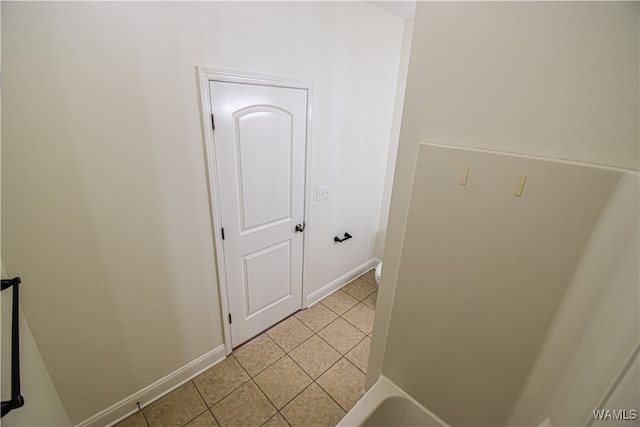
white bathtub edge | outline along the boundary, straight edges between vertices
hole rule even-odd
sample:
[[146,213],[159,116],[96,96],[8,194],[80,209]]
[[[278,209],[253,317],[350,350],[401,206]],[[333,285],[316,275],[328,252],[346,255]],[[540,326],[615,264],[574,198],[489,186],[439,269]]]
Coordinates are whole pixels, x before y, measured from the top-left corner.
[[361,426],[384,400],[390,397],[396,396],[406,398],[425,412],[444,427],[448,427],[448,425],[438,417],[414,399],[391,381],[381,374],[377,381],[345,416],[337,425],[337,427],[348,427]]
[[337,425],[337,427],[351,427],[361,425],[386,398],[393,396],[400,396],[405,397],[399,388],[385,377],[381,375],[375,383]]

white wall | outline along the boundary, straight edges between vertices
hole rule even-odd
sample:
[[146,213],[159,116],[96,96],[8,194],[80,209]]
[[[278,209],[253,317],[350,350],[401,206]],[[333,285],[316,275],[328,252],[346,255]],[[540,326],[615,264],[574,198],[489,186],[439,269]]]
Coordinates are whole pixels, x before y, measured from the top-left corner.
[[[20,374],[21,394],[26,401],[30,402],[29,409],[18,408],[10,412],[3,417],[1,424],[7,426],[34,426],[38,425],[61,426],[69,426],[71,423],[48,372],[20,306],[18,313],[19,321],[18,327],[19,331]],[[13,311],[12,303],[14,288],[4,290],[0,295],[0,365],[1,393],[3,401],[8,400],[12,397],[11,382],[11,373],[12,367],[11,350]],[[0,253],[0,278],[5,279],[10,278],[2,261]]]
[[382,259],[384,252],[386,234],[396,162],[404,102],[411,49],[411,44],[413,37],[413,19],[407,19],[405,23],[401,57],[393,117],[391,134],[388,152],[384,189],[380,214],[380,222],[374,255],[378,259]]
[[[617,406],[603,405],[605,398],[617,381],[631,372],[622,369],[640,345],[640,297],[639,248],[640,188],[638,174],[626,174],[612,193],[607,206],[594,230],[578,267],[557,313],[552,327],[513,409],[509,421],[510,425],[536,425],[548,416],[553,425],[583,425],[593,418],[593,409],[639,409],[640,383],[636,381],[624,394],[630,398],[635,395],[635,406]],[[638,362],[636,353],[636,376]]]
[[[590,418],[638,343],[640,321],[637,308],[639,279],[637,267],[638,251],[638,175],[578,164],[435,146],[421,145],[418,159],[384,359],[383,374],[450,425],[537,425],[550,415],[553,425],[580,425]],[[548,401],[553,394],[556,408],[550,414],[544,404],[531,418],[518,414],[506,423],[527,380],[536,386],[521,402],[522,412],[532,411],[539,400]],[[528,176],[521,197],[513,196],[520,174]],[[463,165],[471,166],[467,185],[458,183]],[[541,352],[546,363],[535,366]],[[540,387],[540,378],[554,378]],[[574,357],[576,362],[566,363],[565,356]],[[550,329],[556,338],[548,340]]]
[[[637,2],[531,2],[525,3],[419,2],[416,13],[409,71],[384,257],[385,265],[379,296],[367,384],[371,385],[382,371],[404,236],[417,145],[424,141],[448,145],[474,147],[588,162],[634,169],[639,169],[639,8]],[[632,315],[625,317],[628,324],[633,322]]]
[[409,137],[450,145],[486,148],[637,169],[640,165],[638,101],[638,2],[580,2],[576,4],[564,2],[492,2],[474,3],[422,2],[418,3],[410,72],[401,139]]
[[[333,198],[313,204],[307,217],[310,245],[305,292],[315,291],[372,258],[379,218],[403,32],[403,21],[373,6],[359,2],[277,3],[273,2],[149,3],[2,3],[3,120],[2,137],[2,256],[9,272],[23,277],[23,309],[42,357],[72,423],[78,423],[223,344],[196,82],[196,65],[314,79],[311,185],[331,185]],[[333,236],[348,231],[355,237],[348,244],[334,245]]]

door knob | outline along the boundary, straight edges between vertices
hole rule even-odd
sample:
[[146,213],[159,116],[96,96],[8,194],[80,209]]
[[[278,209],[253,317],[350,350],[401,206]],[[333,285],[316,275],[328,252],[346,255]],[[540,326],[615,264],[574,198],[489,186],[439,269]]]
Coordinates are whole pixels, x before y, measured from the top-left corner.
[[298,232],[303,232],[305,228],[305,224],[304,223],[302,224],[297,224],[295,227],[295,231]]

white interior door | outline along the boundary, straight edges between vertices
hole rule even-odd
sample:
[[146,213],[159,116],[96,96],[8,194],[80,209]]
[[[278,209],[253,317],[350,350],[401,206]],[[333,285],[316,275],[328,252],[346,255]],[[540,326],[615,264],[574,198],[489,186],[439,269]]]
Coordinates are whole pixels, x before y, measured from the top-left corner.
[[304,227],[304,204],[307,110],[307,91],[302,89],[227,82],[211,81],[209,85],[212,111],[215,118],[214,142],[223,232],[224,263],[229,305],[232,347],[236,347],[302,307],[303,231],[297,225]]

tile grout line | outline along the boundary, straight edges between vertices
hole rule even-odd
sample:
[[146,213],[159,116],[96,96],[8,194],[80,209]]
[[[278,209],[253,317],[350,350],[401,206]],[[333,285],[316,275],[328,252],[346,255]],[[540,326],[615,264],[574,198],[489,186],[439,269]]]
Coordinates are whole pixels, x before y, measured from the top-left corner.
[[[278,361],[285,357],[287,357],[307,375],[311,379],[311,383],[305,387],[293,397],[289,400],[279,409],[276,406],[262,389],[256,382],[256,384],[261,391],[275,408],[278,413],[285,407],[289,404],[305,390],[312,384],[316,382],[316,381],[296,360],[291,357],[289,353],[297,348],[317,334],[314,332],[312,335],[293,348],[292,348],[290,352],[286,352],[283,348],[279,346],[285,354],[272,363],[267,367],[258,373],[256,376],[263,372]],[[334,366],[336,362],[327,369],[321,375],[329,369]],[[250,378],[254,380],[254,377]],[[323,338],[317,336],[321,339]],[[277,344],[278,346],[277,342],[273,341]],[[316,385],[320,386],[319,384]]]
[[148,427],[150,427],[150,425],[144,412],[144,408],[143,408],[139,406],[139,411],[142,415],[143,418],[147,426]]
[[208,411],[214,419],[217,424],[220,425],[219,421],[217,419],[211,410],[211,408],[206,401],[204,397],[198,388],[197,385],[193,379],[189,381],[193,383],[193,385],[197,392],[200,396],[204,404],[205,404],[206,410],[199,414],[191,420],[184,424],[184,426],[185,426],[199,417],[203,414]]
[[[332,395],[317,382],[318,379],[343,359],[359,371],[366,375],[363,371],[347,358],[347,354],[368,337],[367,335],[360,340],[344,354],[327,342],[316,332],[312,331],[312,335],[294,347],[288,352],[283,348],[265,332],[264,332],[269,338],[284,354],[264,368],[252,376],[246,369],[239,360],[232,355],[236,360],[245,373],[249,376],[249,380],[244,382],[225,396],[211,406],[208,405],[194,381],[190,381],[203,401],[207,409],[186,423],[185,426],[200,416],[205,412],[210,411],[215,421],[220,425],[220,423],[211,410],[215,405],[226,399],[232,394],[250,381],[253,382],[260,391],[267,399],[277,412],[264,423],[266,423],[278,414],[290,425],[284,416],[281,411],[314,383],[343,411],[348,412]],[[255,378],[284,357],[288,357],[311,379],[311,383],[305,387],[282,406],[279,410],[275,404],[268,396],[255,380]],[[339,359],[321,372],[315,380],[303,367],[290,356],[290,352],[297,348],[313,337],[316,336],[333,349],[340,355]],[[328,324],[325,328],[342,316],[338,315],[338,317]],[[149,425],[145,415],[145,422]]]
[[[212,404],[211,406],[205,401],[207,408],[211,413],[214,419],[219,426],[222,426],[218,420],[212,410],[212,408],[220,403],[237,391],[242,387],[248,383],[252,381],[258,388],[262,392],[258,385],[253,380],[253,378],[246,369],[234,355],[231,353],[229,357],[233,357],[242,370],[246,373],[249,378],[248,380],[243,382],[235,388],[230,391],[224,396],[217,401]],[[197,386],[194,381],[194,385],[198,391],[200,394],[200,392]]]
[[[290,425],[284,416],[280,411],[295,399],[300,394],[316,381],[288,354],[291,352],[315,335],[317,334],[306,325],[304,326],[312,331],[312,335],[297,345],[288,352],[269,335],[267,330],[263,332],[284,354],[280,357],[253,376],[247,372],[242,363],[238,362],[254,383],[276,410],[276,414],[275,414],[267,420],[267,422],[273,418],[277,414],[280,414],[285,421]],[[283,405],[282,408],[278,409],[275,404],[255,380],[256,377],[279,361],[286,356],[294,363],[310,378],[312,382]],[[286,318],[272,327],[272,328],[290,318],[295,316],[296,312]],[[299,321],[303,324],[305,323],[296,318]]]
[[[301,391],[282,407],[284,408],[300,394],[314,383],[333,401],[338,405],[338,407],[347,412],[344,407],[334,399],[332,395],[320,384],[316,381],[343,359],[360,372],[366,376],[366,372],[364,372],[357,366],[347,358],[347,354],[360,344],[369,336],[364,332],[337,313],[326,306],[325,307],[335,313],[338,317],[317,332],[314,331],[313,335],[302,342],[292,349],[291,351],[300,346],[310,339],[315,335],[330,347],[336,351],[340,356],[337,361],[333,363],[315,378],[311,377],[302,366],[301,366],[289,355],[290,359],[308,375],[312,380],[312,384],[310,384]],[[337,349],[321,337],[318,333],[339,319],[340,317],[349,324],[356,328],[359,331],[366,335],[347,351],[343,354]],[[346,313],[361,302],[355,305],[345,312]],[[298,319],[298,320],[304,324],[302,320]],[[287,357],[290,353],[286,353]]]
[[[287,424],[290,426],[289,422],[281,411],[297,398],[297,397],[314,384],[320,388],[340,409],[345,410],[321,385],[316,382],[317,378],[315,379],[294,359],[288,354],[306,342],[314,336],[316,336],[326,343],[327,342],[315,332],[309,328],[313,333],[312,335],[294,347],[288,352],[269,336],[269,337],[284,353],[284,355],[277,359],[254,376],[249,375],[251,379],[276,410],[276,414],[280,414]],[[260,386],[255,382],[254,378],[263,372],[278,361],[285,357],[288,357],[311,379],[311,383],[306,386],[283,405],[279,410],[274,403]],[[342,356],[337,361],[332,364],[319,375],[318,378],[321,376],[334,366],[342,359],[346,357],[328,343],[327,344]],[[275,414],[265,422],[265,423],[272,419],[275,415]],[[297,319],[303,324],[305,323]]]
[[[367,374],[347,358],[348,353],[352,351],[356,347],[368,338],[372,339],[369,334],[371,334],[361,330],[358,326],[354,325],[342,316],[337,314],[336,312],[325,306],[328,309],[338,316],[338,317],[330,322],[317,332],[312,330],[314,334],[338,353],[341,357],[346,359],[357,369],[365,375]],[[347,351],[346,351],[344,355],[337,349],[319,335],[319,331],[320,332],[333,323],[339,319],[340,317],[350,325],[354,327],[359,331],[366,335],[361,339],[353,346]],[[332,367],[337,363],[337,361],[328,368],[323,371],[318,377],[318,378],[328,371]],[[304,341],[296,346],[292,351],[310,339],[313,335]],[[303,320],[297,319],[300,321],[304,324]],[[322,305],[322,300],[318,302]],[[304,368],[298,364],[303,370],[304,372]],[[368,295],[365,299],[368,297],[374,293]],[[313,379],[314,383],[317,379]],[[349,308],[345,314],[350,310]],[[296,314],[294,313],[292,316]],[[306,323],[305,326],[310,327],[306,325]]]
[[[341,404],[337,402],[333,396],[320,384],[319,384],[315,381],[314,381],[319,388],[338,405],[338,407],[345,411],[345,413],[349,412],[349,411],[344,409]],[[348,363],[352,363],[345,358],[344,356],[331,366],[334,367],[340,360],[345,359]]]
[[[250,374],[247,369],[233,353],[229,355],[249,378],[236,387],[210,406],[205,399],[203,393],[198,387],[193,377],[190,381],[201,400],[205,405],[206,409],[182,425],[185,426],[203,415],[208,411],[216,424],[221,425],[219,421],[213,413],[213,407],[224,401],[248,383],[252,382],[276,411],[263,425],[267,423],[278,415],[290,426],[290,423],[281,411],[288,406],[303,393],[315,384],[341,411],[348,412],[327,390],[318,383],[319,379],[343,360],[358,372],[366,376],[366,372],[349,359],[348,355],[368,338],[371,339],[371,335],[344,317],[361,304],[375,312],[376,308],[370,306],[364,302],[378,291],[378,287],[363,278],[369,271],[353,280],[342,288],[359,281],[376,289],[361,299],[340,288],[343,293],[355,302],[341,314],[327,305],[323,302],[328,296],[317,302],[337,318],[330,321],[318,330],[313,329],[304,321],[295,315],[306,310],[299,310],[246,342],[248,343],[264,333],[266,338],[274,344],[283,354],[274,361],[270,363],[254,375]],[[279,408],[272,401],[254,379],[286,356],[312,381]],[[317,374],[317,378],[313,377],[292,357],[291,353],[316,336],[321,342],[337,353],[338,359],[327,367]],[[288,351],[271,336],[267,333],[278,325],[286,321],[292,317],[312,333]],[[359,339],[343,353],[322,337],[320,333],[339,319],[365,336]],[[146,426],[151,427],[143,408],[139,408]],[[287,343],[286,339],[283,343]]]
[[[312,331],[312,335],[307,338],[288,351],[288,352],[268,334],[268,330],[263,333],[269,337],[285,354],[273,362],[259,372],[254,376],[249,375],[251,379],[274,407],[279,414],[288,422],[281,411],[314,383],[333,401],[343,410],[347,412],[344,407],[333,398],[334,397],[318,383],[317,379],[323,375],[343,359],[360,372],[366,375],[363,371],[347,358],[347,354],[368,337],[366,333],[334,311],[326,307],[338,316],[338,317],[317,332],[313,330],[301,320],[296,318],[300,322],[307,328]],[[279,410],[274,403],[260,386],[256,383],[254,378],[286,356],[291,360],[311,379],[311,383],[305,387],[282,406]],[[290,353],[313,337],[316,336],[333,349],[341,356],[327,368],[323,370],[317,378],[313,378],[294,358],[290,356]],[[340,318],[366,335],[347,351],[343,354],[329,343],[322,338],[318,333]],[[282,323],[295,315],[297,312],[289,316],[278,324]],[[363,301],[359,301],[358,303],[345,312],[346,313]]]

